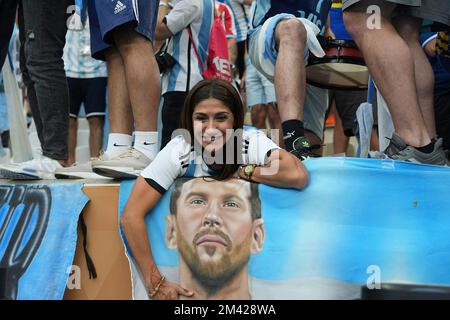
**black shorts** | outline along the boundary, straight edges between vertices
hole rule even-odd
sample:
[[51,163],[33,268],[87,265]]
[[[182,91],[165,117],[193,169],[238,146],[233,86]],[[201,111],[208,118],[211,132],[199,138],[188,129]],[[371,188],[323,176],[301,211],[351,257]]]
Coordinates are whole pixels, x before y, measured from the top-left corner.
[[70,117],[77,118],[79,114],[82,102],[84,105],[86,117],[87,118],[95,116],[100,117],[105,117],[106,100],[107,77],[85,79],[73,78],[67,78],[69,88],[70,106]]
[[359,107],[362,103],[366,102],[367,98],[367,91],[363,90],[356,91],[342,90],[329,90],[329,101],[330,105],[334,100],[336,104],[336,109],[338,114],[341,119],[345,135],[349,137],[353,136],[356,129],[357,124],[356,119],[356,113]]

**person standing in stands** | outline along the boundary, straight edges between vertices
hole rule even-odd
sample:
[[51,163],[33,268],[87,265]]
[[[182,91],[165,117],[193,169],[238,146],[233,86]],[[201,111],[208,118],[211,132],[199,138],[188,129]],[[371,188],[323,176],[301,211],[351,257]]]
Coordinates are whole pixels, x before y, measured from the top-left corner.
[[[164,73],[162,79],[162,95],[164,99],[162,109],[162,132],[161,149],[163,149],[172,138],[172,132],[180,127],[180,113],[186,97],[190,89],[203,79],[201,67],[206,65],[207,53],[209,45],[209,37],[213,22],[214,16],[214,0],[180,0],[174,1],[170,4],[161,0],[159,16],[156,32],[156,39],[159,41],[169,39],[168,44],[167,53],[171,55],[175,61],[175,65]],[[197,58],[196,50],[200,56]],[[192,40],[190,36],[189,29],[192,35]]]
[[432,0],[343,0],[344,20],[347,29],[363,54],[369,70],[377,86],[387,103],[394,125],[395,131],[387,148],[384,153],[392,159],[426,164],[445,165],[447,161],[442,146],[442,139],[436,139],[433,99],[434,78],[433,71],[419,42],[419,34],[423,19],[428,19],[445,24],[450,24],[448,16],[450,9],[450,1]]
[[69,143],[69,163],[75,163],[75,152],[77,144],[78,115],[82,104],[84,104],[85,113],[89,126],[89,140],[90,154],[91,158],[99,157],[103,139],[103,128],[106,105],[107,67],[103,61],[96,60],[91,57],[89,23],[87,22],[82,30],[78,30],[69,28],[66,37],[66,44],[64,51],[63,59],[65,64],[66,75],[68,79],[70,102],[70,120]]
[[231,8],[234,17],[235,25],[237,36],[237,57],[235,66],[238,74],[238,78],[242,79],[246,70],[245,60],[247,56],[247,41],[249,20],[246,13],[245,5],[249,6],[252,5],[253,0],[221,0]]
[[256,6],[250,34],[250,48],[249,53],[252,63],[258,71],[275,84],[278,107],[281,118],[285,149],[303,160],[312,157],[318,156],[323,136],[323,130],[328,102],[328,91],[306,85],[306,73],[305,68],[310,52],[320,58],[324,53],[316,36],[328,32],[328,15],[331,5],[331,0],[314,0],[302,1],[280,0],[256,0]]
[[23,80],[27,89],[28,96],[42,151],[42,155],[27,162],[0,166],[0,177],[11,179],[54,179],[55,169],[68,165],[68,149],[69,105],[68,87],[62,57],[67,27],[66,23],[69,17],[68,11],[74,0],[21,0],[0,0],[0,66],[4,63],[13,29],[17,10],[19,6],[19,23],[22,52],[21,65]]
[[[156,157],[158,140],[157,121],[160,92],[160,80],[158,68],[154,55],[153,44],[157,19],[159,0],[115,0],[111,1],[97,0],[90,0],[88,6],[91,35],[91,51],[94,58],[107,61],[108,71],[108,87],[109,121],[110,131],[107,148],[104,154],[97,160],[92,161],[93,172],[105,176],[120,179],[137,177],[144,168]],[[132,145],[133,135],[134,131],[134,145]]]
[[[450,70],[445,69],[443,65],[440,62],[437,52],[436,42],[437,44],[438,33],[427,33],[421,35],[421,44],[431,64],[435,76],[434,99],[434,108],[436,124],[437,135],[443,138],[443,147],[445,151],[449,152],[450,148]],[[447,156],[450,160],[450,156],[448,153]]]

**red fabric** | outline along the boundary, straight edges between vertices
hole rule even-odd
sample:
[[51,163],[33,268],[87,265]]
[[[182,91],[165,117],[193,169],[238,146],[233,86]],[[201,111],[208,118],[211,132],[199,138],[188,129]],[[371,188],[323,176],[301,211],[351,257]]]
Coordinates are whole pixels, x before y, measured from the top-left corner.
[[233,23],[234,23],[232,14],[231,10],[226,4],[222,3],[218,3],[216,7],[217,11],[217,13],[221,18],[223,26],[224,24],[225,29],[225,33],[227,37],[227,38],[232,37],[236,37],[236,35],[234,32]]
[[220,16],[215,11],[215,16],[210,35],[209,47],[208,49],[207,64],[206,68],[204,68],[196,47],[194,43],[190,27],[188,28],[189,36],[194,45],[193,47],[200,64],[203,74],[204,79],[221,79],[227,81],[232,82],[232,71],[231,64],[229,60],[227,41],[225,33],[225,29]]

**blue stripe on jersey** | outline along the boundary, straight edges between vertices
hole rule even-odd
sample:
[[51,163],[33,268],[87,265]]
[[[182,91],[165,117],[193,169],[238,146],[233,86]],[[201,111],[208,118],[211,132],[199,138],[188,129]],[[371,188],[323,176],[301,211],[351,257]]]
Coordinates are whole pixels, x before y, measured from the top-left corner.
[[227,4],[230,8],[234,18],[234,22],[236,30],[236,37],[239,43],[242,39],[242,35],[243,37],[242,31],[240,27],[240,22],[239,24],[238,18],[234,10],[230,0],[225,0],[225,4]]
[[[180,63],[176,63],[170,72],[167,92],[175,91],[175,90],[177,79],[181,70],[181,66]],[[173,57],[176,61],[180,61],[180,44],[182,33],[183,32],[178,32],[173,38],[173,44],[174,48]]]
[[209,42],[210,34],[212,26],[213,18],[213,5],[211,0],[203,0],[203,16],[199,34],[198,37],[199,42],[198,49],[200,57],[202,61],[206,61],[207,57],[207,51],[209,46]]

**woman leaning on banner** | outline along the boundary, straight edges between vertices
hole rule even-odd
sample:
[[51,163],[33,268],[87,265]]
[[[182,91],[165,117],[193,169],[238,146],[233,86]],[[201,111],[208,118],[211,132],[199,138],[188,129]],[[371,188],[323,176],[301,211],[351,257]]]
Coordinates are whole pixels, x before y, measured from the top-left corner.
[[[244,123],[244,107],[239,94],[228,82],[220,80],[204,80],[196,85],[187,96],[181,116],[182,129],[188,134],[176,136],[160,152],[155,159],[141,174],[137,180],[123,212],[121,223],[127,242],[142,273],[151,299],[176,299],[181,295],[189,297],[195,293],[167,281],[161,275],[153,259],[144,219],[147,214],[157,203],[178,177],[210,177],[217,180],[224,180],[232,178],[240,178],[277,187],[301,189],[306,185],[308,178],[307,170],[297,158],[279,147],[261,132],[254,130],[242,130]],[[228,129],[241,133],[240,137],[231,139],[226,134]],[[231,164],[220,160],[219,154],[225,159],[234,159]],[[234,152],[236,156],[230,157],[225,155]]]

